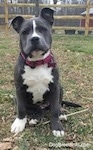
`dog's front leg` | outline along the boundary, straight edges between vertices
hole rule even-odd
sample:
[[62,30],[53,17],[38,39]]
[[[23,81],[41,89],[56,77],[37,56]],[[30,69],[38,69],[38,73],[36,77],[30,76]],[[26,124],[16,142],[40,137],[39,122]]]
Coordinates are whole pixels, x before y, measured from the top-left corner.
[[59,100],[60,90],[58,84],[56,85],[58,86],[54,85],[52,86],[51,90],[50,94],[51,92],[50,97],[50,103],[51,117],[51,125],[52,131],[54,136],[60,137],[64,135],[64,133],[62,125],[59,119],[59,111],[60,107]]
[[25,105],[26,97],[26,93],[23,89],[19,89],[15,91],[17,92],[16,93],[17,99],[16,98],[17,104],[17,117],[13,123],[11,127],[11,132],[14,133],[18,133],[23,131],[25,127],[27,121],[26,114],[26,103]]

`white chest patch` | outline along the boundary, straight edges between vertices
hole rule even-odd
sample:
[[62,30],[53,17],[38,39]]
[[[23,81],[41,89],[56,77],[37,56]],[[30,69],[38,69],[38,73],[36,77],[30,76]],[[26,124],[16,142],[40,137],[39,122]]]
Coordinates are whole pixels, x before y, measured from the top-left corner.
[[33,95],[33,103],[35,103],[43,100],[43,95],[46,91],[50,91],[49,90],[48,86],[50,82],[53,82],[53,76],[51,74],[52,70],[51,66],[49,69],[47,66],[47,64],[43,65],[42,65],[35,68],[36,69],[31,69],[29,66],[25,65],[24,68],[25,73],[22,75],[22,77],[24,80],[23,84],[28,86],[27,91],[27,92],[31,92]]

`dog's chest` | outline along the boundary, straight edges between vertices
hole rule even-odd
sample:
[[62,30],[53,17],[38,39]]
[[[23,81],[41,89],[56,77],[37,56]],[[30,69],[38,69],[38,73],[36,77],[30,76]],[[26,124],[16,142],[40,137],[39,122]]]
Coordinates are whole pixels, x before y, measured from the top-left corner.
[[26,65],[24,67],[24,71],[25,71],[23,75],[22,76],[23,80],[24,80],[23,84],[28,86],[27,91],[28,92],[32,93],[33,95],[33,103],[35,103],[43,100],[43,96],[46,91],[49,91],[49,83],[52,82],[53,82],[52,68],[50,67],[49,69],[46,64],[44,65],[42,65],[37,67],[33,69]]

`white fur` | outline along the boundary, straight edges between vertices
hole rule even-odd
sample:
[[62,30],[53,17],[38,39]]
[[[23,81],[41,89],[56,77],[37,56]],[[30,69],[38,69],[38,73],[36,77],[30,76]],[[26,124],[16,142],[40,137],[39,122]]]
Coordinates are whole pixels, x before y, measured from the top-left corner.
[[22,132],[25,128],[25,126],[27,122],[27,118],[22,119],[16,118],[11,127],[11,132],[13,133],[17,133]]
[[62,113],[59,117],[60,120],[67,120],[67,116],[66,115],[62,115]]
[[29,125],[36,125],[38,121],[37,119],[32,119],[29,121]]
[[44,65],[37,66],[37,67],[33,69],[26,65],[24,66],[24,70],[25,72],[22,76],[22,77],[24,80],[23,84],[28,86],[27,91],[27,92],[31,92],[33,95],[33,103],[35,103],[43,100],[43,94],[47,91],[49,91],[49,87],[48,87],[50,82],[53,82],[53,76],[51,75],[52,69],[50,66],[48,69],[47,64],[46,64]]
[[33,21],[33,30],[32,37],[41,37],[37,34],[36,29],[36,23],[34,19]]
[[[27,59],[30,61],[34,61],[43,60],[47,57],[49,56],[50,52],[50,50],[46,53],[45,54],[43,57],[42,54],[40,52],[42,51],[38,51],[36,52],[37,57],[31,57],[33,58],[28,57]],[[39,56],[37,54],[40,53]]]
[[54,136],[59,137],[65,136],[64,135],[64,131],[62,130],[63,131],[56,130],[58,131],[54,130],[52,131]]

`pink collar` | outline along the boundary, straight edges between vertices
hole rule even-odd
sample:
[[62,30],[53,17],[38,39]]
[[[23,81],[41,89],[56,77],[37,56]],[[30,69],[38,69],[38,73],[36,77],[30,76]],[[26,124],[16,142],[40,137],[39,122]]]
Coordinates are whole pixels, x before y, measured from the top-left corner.
[[41,65],[47,64],[49,68],[50,67],[55,67],[56,66],[56,62],[55,61],[52,53],[48,53],[50,54],[45,58],[41,60],[33,61],[29,61],[27,58],[26,54],[23,52],[20,53],[20,54],[23,60],[25,60],[26,65],[31,66],[29,67],[34,68]]

